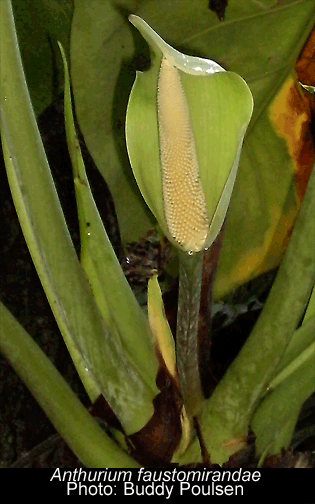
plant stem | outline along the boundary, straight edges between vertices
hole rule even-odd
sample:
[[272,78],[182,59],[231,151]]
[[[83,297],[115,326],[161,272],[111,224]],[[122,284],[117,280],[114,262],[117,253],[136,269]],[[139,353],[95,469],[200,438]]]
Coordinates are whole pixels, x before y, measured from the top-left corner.
[[181,251],[179,253],[179,294],[177,320],[176,345],[177,365],[180,386],[184,401],[190,414],[194,417],[200,412],[204,397],[202,391],[199,368],[198,335],[198,329],[202,275],[203,257],[203,251],[196,254],[190,255]]

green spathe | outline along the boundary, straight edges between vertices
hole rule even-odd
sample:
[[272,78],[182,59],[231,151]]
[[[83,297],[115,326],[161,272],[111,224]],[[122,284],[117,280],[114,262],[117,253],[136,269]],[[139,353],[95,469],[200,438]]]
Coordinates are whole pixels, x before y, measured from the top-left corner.
[[[130,21],[140,30],[152,49],[152,66],[146,73],[138,72],[130,97],[127,111],[126,132],[128,154],[137,183],[146,202],[165,234],[172,243],[188,252],[197,252],[211,245],[219,232],[226,214],[235,181],[243,138],[252,114],[253,102],[251,93],[247,85],[241,77],[231,72],[227,72],[216,63],[210,60],[188,56],[180,53],[164,42],[144,21],[136,16],[131,16]],[[165,184],[165,171],[164,158],[172,158],[172,152],[164,156],[164,146],[167,142],[171,147],[186,145],[186,153],[183,148],[178,149],[178,155],[183,156],[185,167],[196,160],[196,169],[187,174],[188,179],[186,186],[195,188],[199,183],[201,190],[195,192],[203,197],[189,197],[189,193],[183,193],[182,206],[178,207],[178,199],[168,205],[179,210],[174,213],[175,227],[168,216]],[[170,119],[176,115],[179,119],[161,134],[161,112],[158,106],[161,75],[167,60],[167,69],[172,68],[174,77],[168,89],[166,83],[163,87],[164,95],[174,92],[173,85],[174,81],[182,93],[181,110],[174,110],[171,106],[169,114]],[[173,167],[175,182],[177,177],[178,188],[185,185],[184,175],[178,170],[178,163]],[[206,217],[193,207],[192,202],[198,199],[205,202]],[[194,237],[196,222],[206,223],[206,232],[198,234],[198,239]],[[180,218],[184,227],[183,238],[176,236],[175,228],[181,227]],[[187,138],[191,139],[190,143],[182,137],[189,128]],[[183,110],[187,105],[188,111],[188,121]],[[163,117],[167,116],[167,110],[163,108]],[[165,139],[165,131],[170,135]]]

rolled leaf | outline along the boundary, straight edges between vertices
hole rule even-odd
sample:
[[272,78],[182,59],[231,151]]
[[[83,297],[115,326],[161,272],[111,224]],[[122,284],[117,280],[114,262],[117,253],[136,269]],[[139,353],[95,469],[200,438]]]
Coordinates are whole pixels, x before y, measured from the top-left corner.
[[165,314],[162,295],[158,282],[157,275],[155,274],[149,279],[148,286],[148,314],[150,327],[155,338],[155,344],[163,359],[166,367],[173,378],[177,380],[176,366],[175,345],[172,333],[167,319]]

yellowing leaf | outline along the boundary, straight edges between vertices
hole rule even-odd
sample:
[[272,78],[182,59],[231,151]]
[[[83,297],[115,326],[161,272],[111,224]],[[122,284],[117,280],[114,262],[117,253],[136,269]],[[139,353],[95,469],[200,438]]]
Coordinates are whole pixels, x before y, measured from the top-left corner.
[[167,369],[173,378],[177,379],[176,365],[175,346],[173,336],[167,319],[164,310],[162,295],[158,282],[156,273],[149,279],[148,286],[148,313],[150,326],[156,341],[156,345],[158,350],[161,354]]

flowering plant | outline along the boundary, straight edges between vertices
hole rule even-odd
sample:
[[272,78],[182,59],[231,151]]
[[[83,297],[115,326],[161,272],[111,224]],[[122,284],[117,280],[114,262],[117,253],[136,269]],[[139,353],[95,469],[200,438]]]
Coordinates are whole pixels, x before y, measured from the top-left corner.
[[[79,375],[92,403],[102,394],[121,424],[125,439],[113,427],[109,436],[83,406],[46,356],[4,306],[0,304],[0,349],[33,393],[57,429],[84,465],[91,467],[136,467],[138,463],[132,453],[130,439],[148,425],[154,414],[154,402],[158,394],[157,375],[161,365],[165,367],[177,392],[176,401],[181,430],[180,437],[171,454],[171,462],[181,464],[201,463],[203,456],[194,425],[198,425],[204,445],[212,463],[225,464],[230,456],[245,446],[249,427],[255,432],[257,456],[276,453],[289,443],[302,402],[314,392],[314,293],[315,267],[313,243],[314,229],[312,210],[315,189],[313,172],[287,251],[267,302],[254,330],[210,398],[204,398],[199,376],[197,330],[203,248],[210,246],[217,235],[226,214],[236,174],[244,134],[252,112],[252,95],[242,78],[211,61],[183,55],[166,44],[140,19],[133,16],[131,20],[148,40],[153,52],[151,68],[136,78],[127,110],[127,145],[133,172],[144,198],[164,233],[177,249],[180,257],[180,286],[176,348],[164,313],[161,293],[155,276],[149,281],[147,318],[128,285],[104,229],[90,190],[75,131],[71,105],[70,82],[65,55],[61,47],[65,71],[65,113],[67,137],[73,168],[81,236],[80,261],[76,255],[67,229],[38,131],[23,71],[10,0],[3,0],[0,27],[6,46],[1,55],[1,136],[9,183],[23,232],[48,300]],[[296,406],[292,412],[291,398]]]

